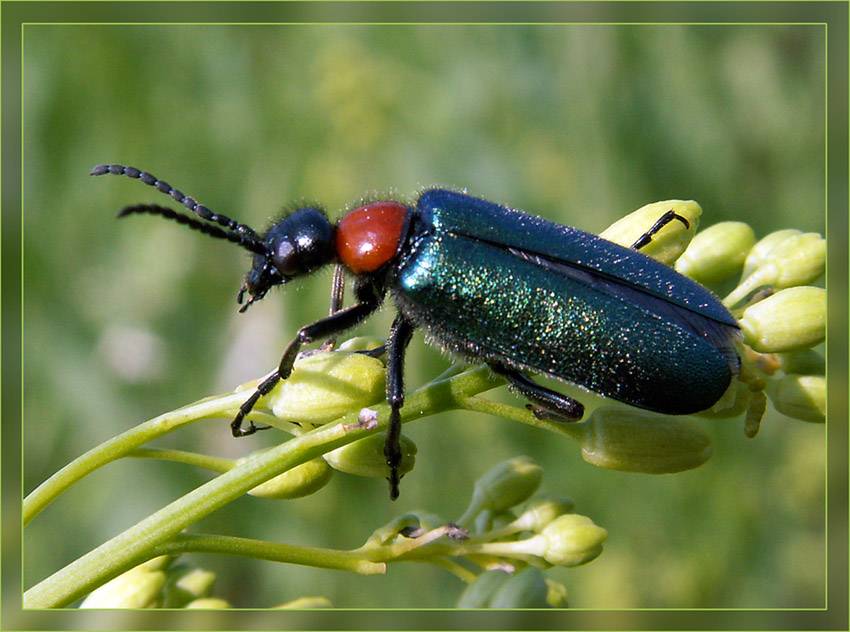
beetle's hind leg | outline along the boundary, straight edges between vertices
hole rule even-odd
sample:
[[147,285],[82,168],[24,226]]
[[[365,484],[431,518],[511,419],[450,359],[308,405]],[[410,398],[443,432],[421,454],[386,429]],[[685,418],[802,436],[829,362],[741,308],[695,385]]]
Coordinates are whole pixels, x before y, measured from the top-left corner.
[[676,213],[672,210],[668,210],[652,226],[631,245],[631,249],[639,250],[647,245],[651,242],[653,236],[659,232],[666,225],[675,220],[679,220],[684,224],[686,228],[690,227],[688,220],[684,217]]
[[558,421],[579,421],[584,413],[584,407],[581,403],[574,399],[540,385],[518,371],[496,363],[489,363],[490,368],[493,372],[506,378],[512,387],[531,402],[529,408],[535,416],[541,419],[552,419]]
[[400,442],[401,430],[400,410],[404,403],[404,389],[403,376],[405,351],[415,329],[414,325],[400,313],[393,322],[387,344],[388,357],[387,362],[387,377],[386,388],[387,400],[390,405],[391,410],[384,450],[384,455],[391,474],[388,479],[390,487],[390,499],[395,500],[399,494],[398,488],[400,480],[399,471],[402,455]]

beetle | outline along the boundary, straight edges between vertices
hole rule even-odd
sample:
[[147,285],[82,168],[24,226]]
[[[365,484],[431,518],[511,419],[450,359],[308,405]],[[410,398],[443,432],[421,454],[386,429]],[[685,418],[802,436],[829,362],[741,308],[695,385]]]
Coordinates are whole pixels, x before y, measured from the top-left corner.
[[[579,420],[585,411],[581,402],[537,383],[528,374],[538,373],[572,383],[603,396],[658,413],[681,415],[708,409],[720,399],[741,366],[735,346],[740,335],[736,320],[710,291],[639,251],[670,221],[689,222],[670,210],[629,248],[582,231],[457,191],[436,188],[423,191],[413,205],[387,199],[359,205],[333,224],[321,208],[306,205],[287,214],[262,233],[209,209],[151,174],[132,167],[106,163],[92,168],[91,175],[119,175],[137,179],[169,196],[200,218],[196,219],[152,203],[125,207],[118,215],[150,214],[173,220],[212,237],[231,241],[253,254],[253,263],[236,297],[242,313],[273,287],[310,274],[327,264],[336,264],[329,316],[302,327],[284,350],[278,367],[263,380],[241,406],[230,426],[235,437],[250,435],[264,427],[242,423],[257,401],[290,375],[301,346],[348,331],[379,309],[388,293],[398,310],[387,340],[387,400],[391,409],[384,454],[389,468],[390,498],[398,497],[404,355],[415,329],[422,329],[430,342],[472,361],[483,362],[530,402],[529,407],[540,418]],[[346,273],[354,277],[355,305],[342,309]]]

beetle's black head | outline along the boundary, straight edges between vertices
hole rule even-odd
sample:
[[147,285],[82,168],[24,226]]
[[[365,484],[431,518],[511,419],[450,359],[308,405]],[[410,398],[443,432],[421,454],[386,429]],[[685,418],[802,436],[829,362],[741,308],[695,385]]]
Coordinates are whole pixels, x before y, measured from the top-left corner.
[[238,295],[238,302],[242,304],[245,292],[250,296],[240,311],[244,311],[254,302],[263,298],[270,288],[311,272],[334,259],[336,255],[334,243],[334,227],[320,209],[309,207],[297,209],[273,225],[262,238],[266,252],[254,256],[253,264]]
[[[310,272],[335,259],[335,228],[320,209],[311,207],[299,208],[278,221],[261,237],[252,228],[213,211],[150,173],[121,164],[101,164],[91,170],[92,176],[119,175],[139,180],[177,201],[201,219],[196,219],[155,204],[142,204],[126,207],[119,213],[119,217],[146,213],[172,220],[212,237],[227,240],[238,245],[254,254],[253,264],[238,294],[237,299],[243,312],[254,302],[261,299],[273,287]],[[244,300],[247,291],[248,301]]]

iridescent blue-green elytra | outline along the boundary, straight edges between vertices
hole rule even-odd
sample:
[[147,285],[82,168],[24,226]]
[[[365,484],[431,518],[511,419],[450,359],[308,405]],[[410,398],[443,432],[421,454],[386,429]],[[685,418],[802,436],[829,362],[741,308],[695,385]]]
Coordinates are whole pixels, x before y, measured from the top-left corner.
[[479,361],[493,361],[522,371],[529,370],[571,382],[602,395],[639,407],[666,414],[688,414],[709,408],[723,395],[739,365],[734,343],[738,333],[736,321],[710,291],[650,257],[585,232],[457,192],[436,189],[423,192],[416,205],[410,239],[396,267],[392,294],[399,309],[442,347]]

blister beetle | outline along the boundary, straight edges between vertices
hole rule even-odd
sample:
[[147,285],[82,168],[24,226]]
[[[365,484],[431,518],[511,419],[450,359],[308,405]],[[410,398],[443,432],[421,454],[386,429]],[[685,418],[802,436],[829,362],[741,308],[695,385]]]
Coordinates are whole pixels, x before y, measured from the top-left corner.
[[[736,350],[738,323],[711,292],[639,251],[666,223],[687,220],[669,210],[628,249],[591,234],[456,191],[435,188],[422,192],[413,206],[390,200],[372,202],[350,210],[334,225],[318,207],[300,207],[277,221],[263,234],[207,208],[155,176],[132,167],[112,164],[94,166],[91,175],[125,175],[158,189],[201,218],[196,219],[155,204],[127,206],[118,216],[146,213],[170,219],[215,238],[230,240],[253,254],[253,264],[237,296],[241,313],[273,288],[335,262],[330,315],[302,328],[284,351],[278,367],[249,395],[231,424],[233,436],[247,436],[261,428],[242,421],[261,397],[290,375],[301,345],[329,338],[357,325],[378,309],[389,291],[398,311],[387,340],[387,398],[391,411],[384,453],[389,467],[390,498],[398,497],[404,354],[415,328],[423,328],[429,340],[474,362],[484,362],[530,402],[536,415],[574,421],[583,417],[582,403],[532,381],[527,372],[546,374],[630,405],[665,414],[688,414],[707,409],[720,399],[741,364]],[[353,276],[356,304],[342,309],[345,272]]]

